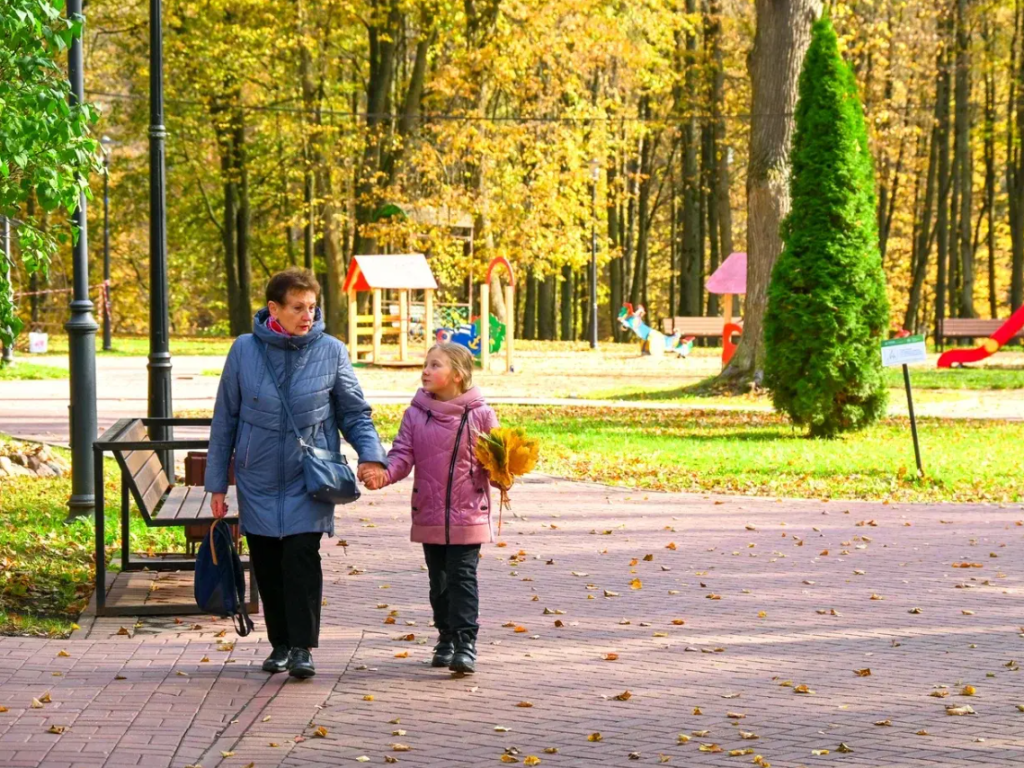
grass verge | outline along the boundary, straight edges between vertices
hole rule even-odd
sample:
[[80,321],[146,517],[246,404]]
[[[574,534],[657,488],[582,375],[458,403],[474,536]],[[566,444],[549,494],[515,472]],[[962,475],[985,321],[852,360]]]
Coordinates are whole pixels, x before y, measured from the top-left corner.
[[[562,477],[662,491],[677,491],[803,498],[825,498],[912,502],[1019,502],[1024,500],[1024,478],[1014,463],[1024,436],[1024,424],[989,421],[920,419],[918,425],[926,478],[917,479],[909,421],[904,418],[889,418],[867,430],[831,441],[807,439],[782,417],[772,413],[746,411],[652,410],[580,407],[497,406],[502,424],[523,427],[542,441],[538,470]],[[383,440],[393,440],[404,408],[397,406],[376,406],[373,413]]]
[[[91,518],[82,518],[67,523],[67,501],[71,493],[71,478],[3,478],[0,482],[0,634],[67,635],[93,592],[95,527]],[[132,552],[185,551],[182,528],[148,528],[137,513],[133,512],[130,532]],[[119,550],[119,477],[115,463],[111,459],[105,468],[106,499],[114,501],[107,506],[106,546],[108,562],[115,549]],[[70,452],[55,449],[67,458]],[[8,439],[0,436],[0,443]]]
[[[232,337],[171,337],[170,342],[171,356],[226,356],[234,340]],[[106,352],[102,348],[102,335],[97,333],[97,354],[101,356],[128,357],[146,357],[149,353],[149,336],[123,336],[115,335],[112,340],[112,350]],[[68,355],[68,342],[66,336],[50,336],[47,355],[64,356]]]
[[0,381],[26,381],[66,379],[70,376],[68,370],[60,367],[41,365],[33,363],[26,363],[19,360],[13,365],[0,367]]

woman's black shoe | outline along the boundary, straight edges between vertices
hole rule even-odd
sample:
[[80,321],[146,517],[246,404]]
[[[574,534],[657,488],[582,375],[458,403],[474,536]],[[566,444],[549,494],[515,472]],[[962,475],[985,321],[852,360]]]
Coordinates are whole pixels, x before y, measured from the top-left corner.
[[288,670],[289,650],[287,646],[280,645],[274,647],[272,653],[266,658],[262,664],[262,671],[270,673],[279,673]]
[[448,633],[441,633],[439,641],[435,646],[431,666],[437,668],[447,667],[452,663],[455,651],[455,643],[452,635]]
[[311,654],[309,650],[302,648],[292,648],[289,655],[287,666],[290,676],[301,679],[305,679],[314,676],[316,673]]
[[454,653],[449,669],[454,672],[469,673],[475,672],[476,649],[476,639],[474,633],[467,631],[457,632]]

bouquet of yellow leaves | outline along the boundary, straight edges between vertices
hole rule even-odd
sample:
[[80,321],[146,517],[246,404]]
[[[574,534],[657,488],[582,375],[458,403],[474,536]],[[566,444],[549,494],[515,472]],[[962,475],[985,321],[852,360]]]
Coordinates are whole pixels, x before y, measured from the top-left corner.
[[487,471],[492,482],[500,488],[501,496],[499,510],[499,535],[501,530],[501,514],[505,508],[511,508],[508,492],[517,477],[527,474],[533,469],[538,459],[539,445],[537,441],[527,437],[522,429],[496,427],[488,433],[479,435],[475,448],[476,457]]

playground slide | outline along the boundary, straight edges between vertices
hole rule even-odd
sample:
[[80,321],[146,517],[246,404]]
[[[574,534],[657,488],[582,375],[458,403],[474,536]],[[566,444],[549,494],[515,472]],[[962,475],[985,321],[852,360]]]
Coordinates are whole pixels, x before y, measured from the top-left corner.
[[1015,311],[1005,323],[980,346],[972,349],[955,349],[947,351],[940,356],[937,364],[937,368],[949,368],[955,365],[961,365],[980,361],[990,356],[996,352],[1024,327],[1024,305]]

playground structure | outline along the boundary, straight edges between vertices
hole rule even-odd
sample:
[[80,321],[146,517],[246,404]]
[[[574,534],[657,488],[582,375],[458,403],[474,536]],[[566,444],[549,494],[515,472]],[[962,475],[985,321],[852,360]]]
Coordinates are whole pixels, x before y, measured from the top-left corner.
[[[410,291],[423,290],[422,328],[433,328],[433,293],[438,287],[423,254],[403,254],[399,255],[355,255],[342,285],[349,298],[348,348],[353,362],[361,362],[379,366],[414,367],[422,364],[422,358],[410,358],[409,337],[411,312]],[[384,336],[398,336],[398,358],[384,359],[382,355],[382,341]],[[385,291],[398,291],[397,313],[384,315],[382,309]],[[358,293],[372,291],[372,315],[360,315],[358,311]],[[424,353],[433,342],[432,334],[424,332]],[[361,343],[359,339],[370,336],[370,343]]]
[[617,318],[620,325],[625,329],[632,331],[641,341],[641,354],[660,357],[664,354],[674,354],[681,358],[686,358],[692,349],[695,337],[691,336],[683,337],[679,332],[669,335],[663,334],[647,325],[643,320],[646,311],[641,304],[634,310],[631,304],[627,304],[621,308]]
[[[506,308],[514,308],[514,274],[510,264],[505,258],[499,257],[492,260],[489,266],[486,278],[479,288],[480,314],[475,321],[471,315],[469,321],[456,328],[444,327],[437,330],[434,336],[439,343],[449,341],[466,347],[479,359],[481,370],[489,371],[490,355],[499,352],[504,344],[505,352],[506,372],[514,372],[513,354],[514,348],[514,331],[512,327],[502,323],[490,313],[490,283],[495,267],[503,267],[508,273],[509,281],[505,288],[504,296]],[[485,317],[489,320],[485,323],[481,320]]]
[[742,334],[742,321],[733,322],[733,296],[746,294],[747,256],[746,252],[735,252],[730,254],[708,279],[706,283],[707,292],[722,296],[723,316],[722,338],[723,342],[722,363],[723,369],[727,366],[736,350],[736,344],[732,337]]
[[[987,338],[983,342],[980,346],[970,349],[955,349],[944,352],[938,359],[937,368],[958,367],[983,360],[994,354],[1012,339],[1024,337],[1024,306],[1020,307]],[[945,320],[947,326],[955,322],[972,325],[967,326],[961,335],[947,329],[940,329],[937,335],[950,337],[961,336],[976,336],[981,334],[976,331],[982,328],[986,329],[999,321],[990,321],[967,319]]]

